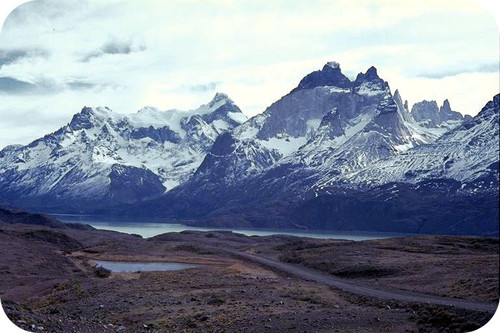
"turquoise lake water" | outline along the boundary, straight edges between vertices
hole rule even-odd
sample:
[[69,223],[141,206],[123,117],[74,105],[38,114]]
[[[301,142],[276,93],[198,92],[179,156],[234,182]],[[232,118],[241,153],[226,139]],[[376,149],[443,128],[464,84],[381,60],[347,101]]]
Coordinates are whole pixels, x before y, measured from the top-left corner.
[[249,236],[267,236],[280,234],[289,235],[300,237],[306,237],[324,239],[342,239],[358,241],[364,240],[389,238],[408,235],[397,233],[386,233],[372,232],[309,230],[305,231],[299,230],[252,229],[213,228],[208,228],[194,227],[176,223],[164,223],[122,219],[81,215],[53,214],[51,215],[63,222],[88,224],[98,229],[111,230],[131,234],[137,234],[147,238],[161,234],[171,232],[179,232],[188,230],[205,231],[221,231],[219,230],[231,231]]
[[178,263],[166,262],[128,262],[112,261],[92,260],[99,266],[101,266],[113,272],[125,273],[129,273],[147,271],[173,271],[191,268],[199,267],[199,265],[193,264]]

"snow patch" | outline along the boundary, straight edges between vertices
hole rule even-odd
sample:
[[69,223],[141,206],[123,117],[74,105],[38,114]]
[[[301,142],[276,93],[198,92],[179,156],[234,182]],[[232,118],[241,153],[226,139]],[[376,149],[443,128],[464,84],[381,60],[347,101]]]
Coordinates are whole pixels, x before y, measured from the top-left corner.
[[296,151],[308,141],[305,137],[299,137],[297,138],[291,137],[275,138],[277,137],[266,140],[259,140],[259,143],[265,147],[270,150],[274,149],[278,151],[282,156],[287,156]]

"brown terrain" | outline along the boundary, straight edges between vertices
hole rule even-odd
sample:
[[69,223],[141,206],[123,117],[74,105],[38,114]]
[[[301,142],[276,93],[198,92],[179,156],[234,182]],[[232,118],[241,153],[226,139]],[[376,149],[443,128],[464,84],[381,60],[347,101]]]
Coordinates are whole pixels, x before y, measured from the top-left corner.
[[[499,238],[445,236],[418,236],[366,241],[324,240],[284,236],[251,237],[229,232],[188,232],[164,234],[149,239],[77,225],[66,225],[41,214],[33,220],[33,214],[19,216],[20,212],[9,213],[0,211],[0,296],[4,309],[11,320],[22,329],[38,332],[330,332],[432,332],[437,331],[460,332],[471,331],[485,324],[492,316],[498,300],[499,252]],[[176,271],[120,273],[113,273],[105,277],[98,277],[93,259],[121,261],[197,263],[199,267]]]

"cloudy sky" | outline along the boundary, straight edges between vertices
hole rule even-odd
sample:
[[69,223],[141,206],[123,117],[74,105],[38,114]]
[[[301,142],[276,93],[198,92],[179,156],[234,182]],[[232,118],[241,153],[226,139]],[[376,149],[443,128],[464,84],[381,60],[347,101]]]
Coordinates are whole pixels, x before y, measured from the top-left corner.
[[107,106],[119,113],[131,113],[147,105],[167,109],[191,109],[209,101],[217,91],[225,92],[250,116],[261,112],[269,105],[295,87],[301,78],[330,60],[339,62],[344,73],[351,78],[373,65],[378,68],[380,76],[389,82],[392,90],[399,89],[403,98],[412,103],[425,99],[436,99],[440,105],[445,98],[449,98],[453,109],[473,115],[499,90],[499,37],[495,20],[488,11],[470,0],[430,1],[394,0],[242,1],[216,0],[193,1],[127,0],[36,0],[17,7],[7,18],[0,33],[0,147],[16,143],[25,144],[64,125],[84,106]]

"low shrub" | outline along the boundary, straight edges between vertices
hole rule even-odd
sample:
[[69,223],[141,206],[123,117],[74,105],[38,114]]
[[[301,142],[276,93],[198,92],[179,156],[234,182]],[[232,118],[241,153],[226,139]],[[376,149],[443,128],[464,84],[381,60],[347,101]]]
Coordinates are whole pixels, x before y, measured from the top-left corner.
[[97,277],[102,278],[106,278],[110,276],[111,275],[111,271],[101,266],[98,266],[94,268],[94,273]]

